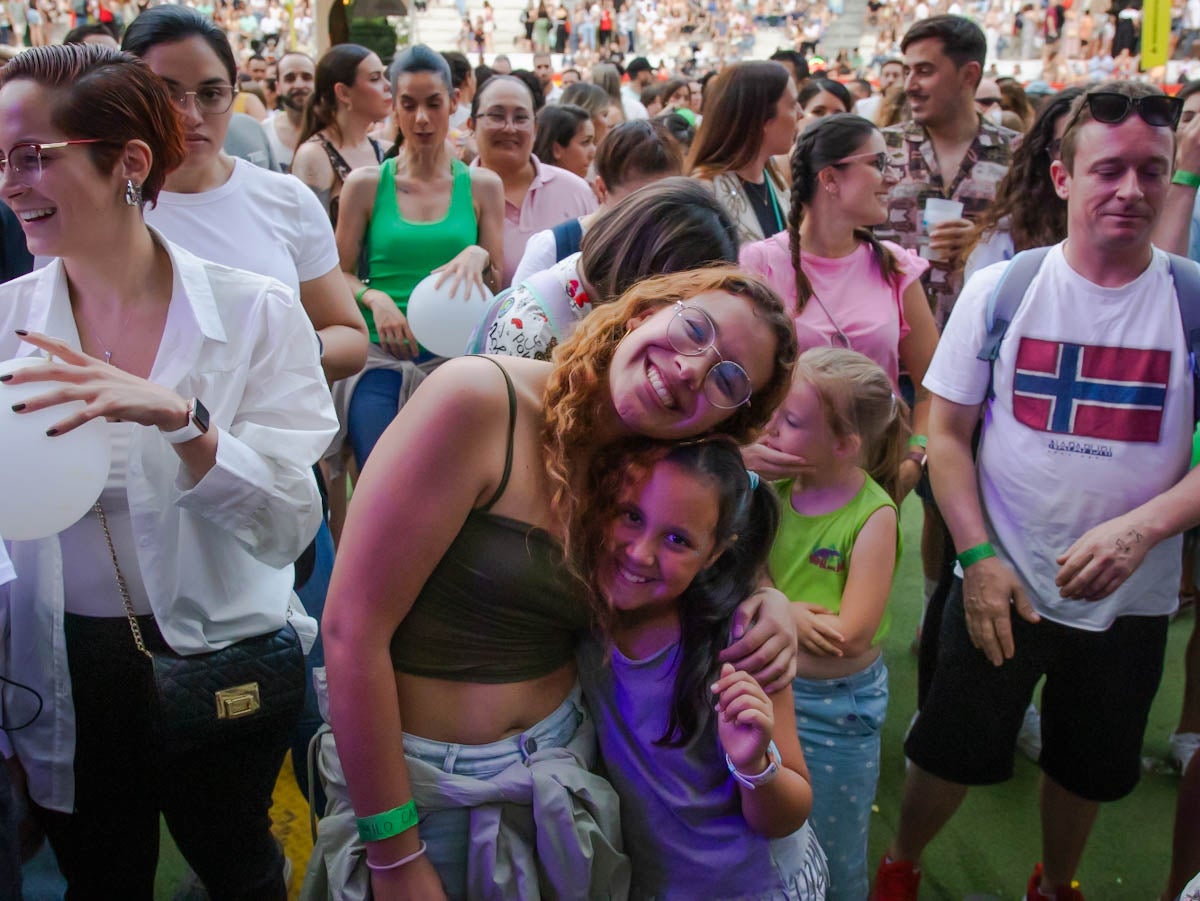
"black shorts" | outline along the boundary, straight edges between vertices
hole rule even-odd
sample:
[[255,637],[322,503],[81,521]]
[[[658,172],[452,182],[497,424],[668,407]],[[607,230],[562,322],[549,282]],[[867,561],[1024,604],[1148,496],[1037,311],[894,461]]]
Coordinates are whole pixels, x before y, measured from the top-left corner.
[[1120,616],[1106,632],[1091,632],[1050,622],[1030,624],[1013,613],[1014,657],[996,668],[971,643],[964,619],[962,581],[955,578],[942,620],[939,654],[929,693],[905,744],[906,756],[916,765],[942,779],[965,785],[988,785],[1006,781],[1012,776],[1015,744],[1025,711],[1039,678],[1046,676],[1041,708],[1042,750],[1039,764],[1045,774],[1067,790],[1089,801],[1117,800],[1132,792],[1140,776],[1141,747],[1149,711],[1162,675],[1169,617]]

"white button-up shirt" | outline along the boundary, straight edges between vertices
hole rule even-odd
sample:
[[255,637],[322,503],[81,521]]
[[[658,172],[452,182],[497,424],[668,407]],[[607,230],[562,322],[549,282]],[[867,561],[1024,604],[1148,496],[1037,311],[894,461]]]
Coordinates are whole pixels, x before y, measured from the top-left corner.
[[[204,402],[218,435],[215,466],[198,482],[192,481],[173,448],[156,428],[137,428],[130,446],[127,493],[138,559],[121,563],[139,566],[155,618],[167,643],[181,655],[206,652],[283,627],[294,599],[292,565],[320,526],[321,504],[311,468],[331,440],[338,424],[319,361],[313,329],[296,296],[278,281],[202,260],[155,235],[171,256],[174,278],[166,325],[149,380]],[[49,809],[70,813],[74,802],[73,764],[75,725],[64,633],[64,561],[58,536],[8,544],[17,579],[0,587],[0,674],[40,693],[45,708],[29,727],[0,738],[0,753],[16,752],[26,771],[32,800]],[[0,360],[41,353],[14,335],[14,328],[42,332],[80,346],[61,260],[0,287]],[[0,695],[3,724],[21,724],[32,715],[37,703],[29,692],[5,685]],[[315,621],[293,611],[291,621],[309,646],[317,630]]]

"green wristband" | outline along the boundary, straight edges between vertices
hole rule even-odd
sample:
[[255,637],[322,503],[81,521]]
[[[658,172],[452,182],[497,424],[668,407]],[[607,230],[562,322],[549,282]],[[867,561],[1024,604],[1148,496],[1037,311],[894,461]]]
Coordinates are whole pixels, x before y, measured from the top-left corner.
[[1171,180],[1172,183],[1187,186],[1193,188],[1200,188],[1200,174],[1181,169],[1177,169],[1174,173]]
[[369,286],[364,286],[357,291],[354,296],[357,303],[361,305],[363,302],[363,298],[368,290],[370,290]]
[[968,549],[958,554],[957,559],[961,566],[965,569],[974,564],[983,560],[997,556],[994,547],[988,542],[983,542]]
[[928,440],[927,436],[919,434],[913,434],[910,438],[909,445],[910,447],[915,446],[919,447],[923,449],[927,449]]
[[356,822],[359,835],[364,842],[380,841],[401,834],[417,825],[418,819],[415,801],[411,800],[405,804],[388,811],[370,816],[357,818]]

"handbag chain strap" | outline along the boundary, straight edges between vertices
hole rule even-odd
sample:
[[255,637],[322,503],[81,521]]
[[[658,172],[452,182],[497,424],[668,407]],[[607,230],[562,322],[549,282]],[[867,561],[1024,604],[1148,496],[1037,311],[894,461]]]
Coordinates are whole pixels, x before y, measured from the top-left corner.
[[102,527],[107,545],[114,569],[116,581],[121,595],[124,608],[137,649],[148,658],[153,659],[152,655],[145,646],[140,626],[134,612],[131,598],[126,581],[120,566],[108,522],[101,504],[98,500],[93,508]]

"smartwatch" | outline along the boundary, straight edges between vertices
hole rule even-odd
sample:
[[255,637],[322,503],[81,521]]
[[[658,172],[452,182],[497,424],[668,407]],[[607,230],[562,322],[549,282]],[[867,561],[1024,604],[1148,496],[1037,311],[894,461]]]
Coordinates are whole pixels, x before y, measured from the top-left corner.
[[170,443],[174,445],[185,443],[205,435],[209,429],[210,420],[209,413],[198,398],[192,398],[188,404],[188,423],[183,427],[176,430],[162,433],[164,438]]

